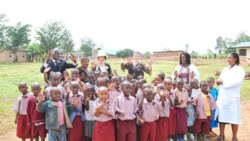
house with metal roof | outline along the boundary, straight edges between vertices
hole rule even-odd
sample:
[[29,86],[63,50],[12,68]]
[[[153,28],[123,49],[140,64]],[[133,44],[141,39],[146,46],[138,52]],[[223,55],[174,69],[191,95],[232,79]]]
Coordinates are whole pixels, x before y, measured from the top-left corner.
[[238,44],[232,47],[237,49],[237,54],[238,52],[239,56],[245,58],[250,59],[250,42],[243,42]]

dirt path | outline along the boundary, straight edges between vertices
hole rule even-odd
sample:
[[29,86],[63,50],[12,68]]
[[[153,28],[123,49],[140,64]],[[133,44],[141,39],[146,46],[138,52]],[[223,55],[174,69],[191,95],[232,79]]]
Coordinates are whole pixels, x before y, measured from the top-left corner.
[[[240,126],[238,135],[239,141],[250,141],[250,100],[245,101],[241,102],[241,124]],[[15,129],[13,129],[5,134],[0,136],[0,141],[19,141],[21,140],[17,138],[15,132],[16,134]],[[228,126],[226,126],[226,141],[231,141],[232,136],[231,132],[231,128],[228,124]],[[213,130],[218,134],[219,134],[219,130],[217,129]],[[212,141],[216,139],[216,138],[212,139],[209,139]],[[230,116],[230,115],[231,114],[227,115]]]

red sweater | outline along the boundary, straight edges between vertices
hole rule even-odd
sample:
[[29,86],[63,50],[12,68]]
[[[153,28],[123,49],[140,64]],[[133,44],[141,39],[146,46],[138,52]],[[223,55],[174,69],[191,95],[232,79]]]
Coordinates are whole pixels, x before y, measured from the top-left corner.
[[41,124],[45,124],[45,114],[43,113],[38,112],[36,109],[36,99],[33,95],[29,98],[27,108],[27,121],[28,125]]

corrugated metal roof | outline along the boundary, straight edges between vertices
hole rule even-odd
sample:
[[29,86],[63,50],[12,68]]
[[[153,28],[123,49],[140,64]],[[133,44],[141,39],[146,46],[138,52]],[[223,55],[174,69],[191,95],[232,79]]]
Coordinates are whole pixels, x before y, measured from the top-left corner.
[[232,47],[234,48],[244,48],[245,47],[250,48],[250,42],[243,42],[238,44],[234,46]]

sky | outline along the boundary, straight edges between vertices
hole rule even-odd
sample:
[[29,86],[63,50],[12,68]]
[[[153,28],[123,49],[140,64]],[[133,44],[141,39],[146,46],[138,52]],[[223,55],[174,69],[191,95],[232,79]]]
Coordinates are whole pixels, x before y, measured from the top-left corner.
[[[47,21],[60,21],[64,23],[66,27],[72,34],[75,45],[75,49],[79,49],[81,38],[90,38],[100,46],[107,49],[113,49],[118,50],[126,48],[130,48],[136,51],[144,52],[149,51],[160,51],[165,49],[176,50],[185,50],[185,45],[189,44],[189,53],[193,50],[204,53],[209,49],[214,50],[216,43],[216,38],[220,36],[234,39],[240,32],[244,32],[250,35],[250,0],[122,0],[35,0],[0,0],[0,13],[6,14],[11,25],[20,21],[26,24],[31,24],[33,28],[33,33]],[[35,39],[35,34],[32,34],[32,39]]]

